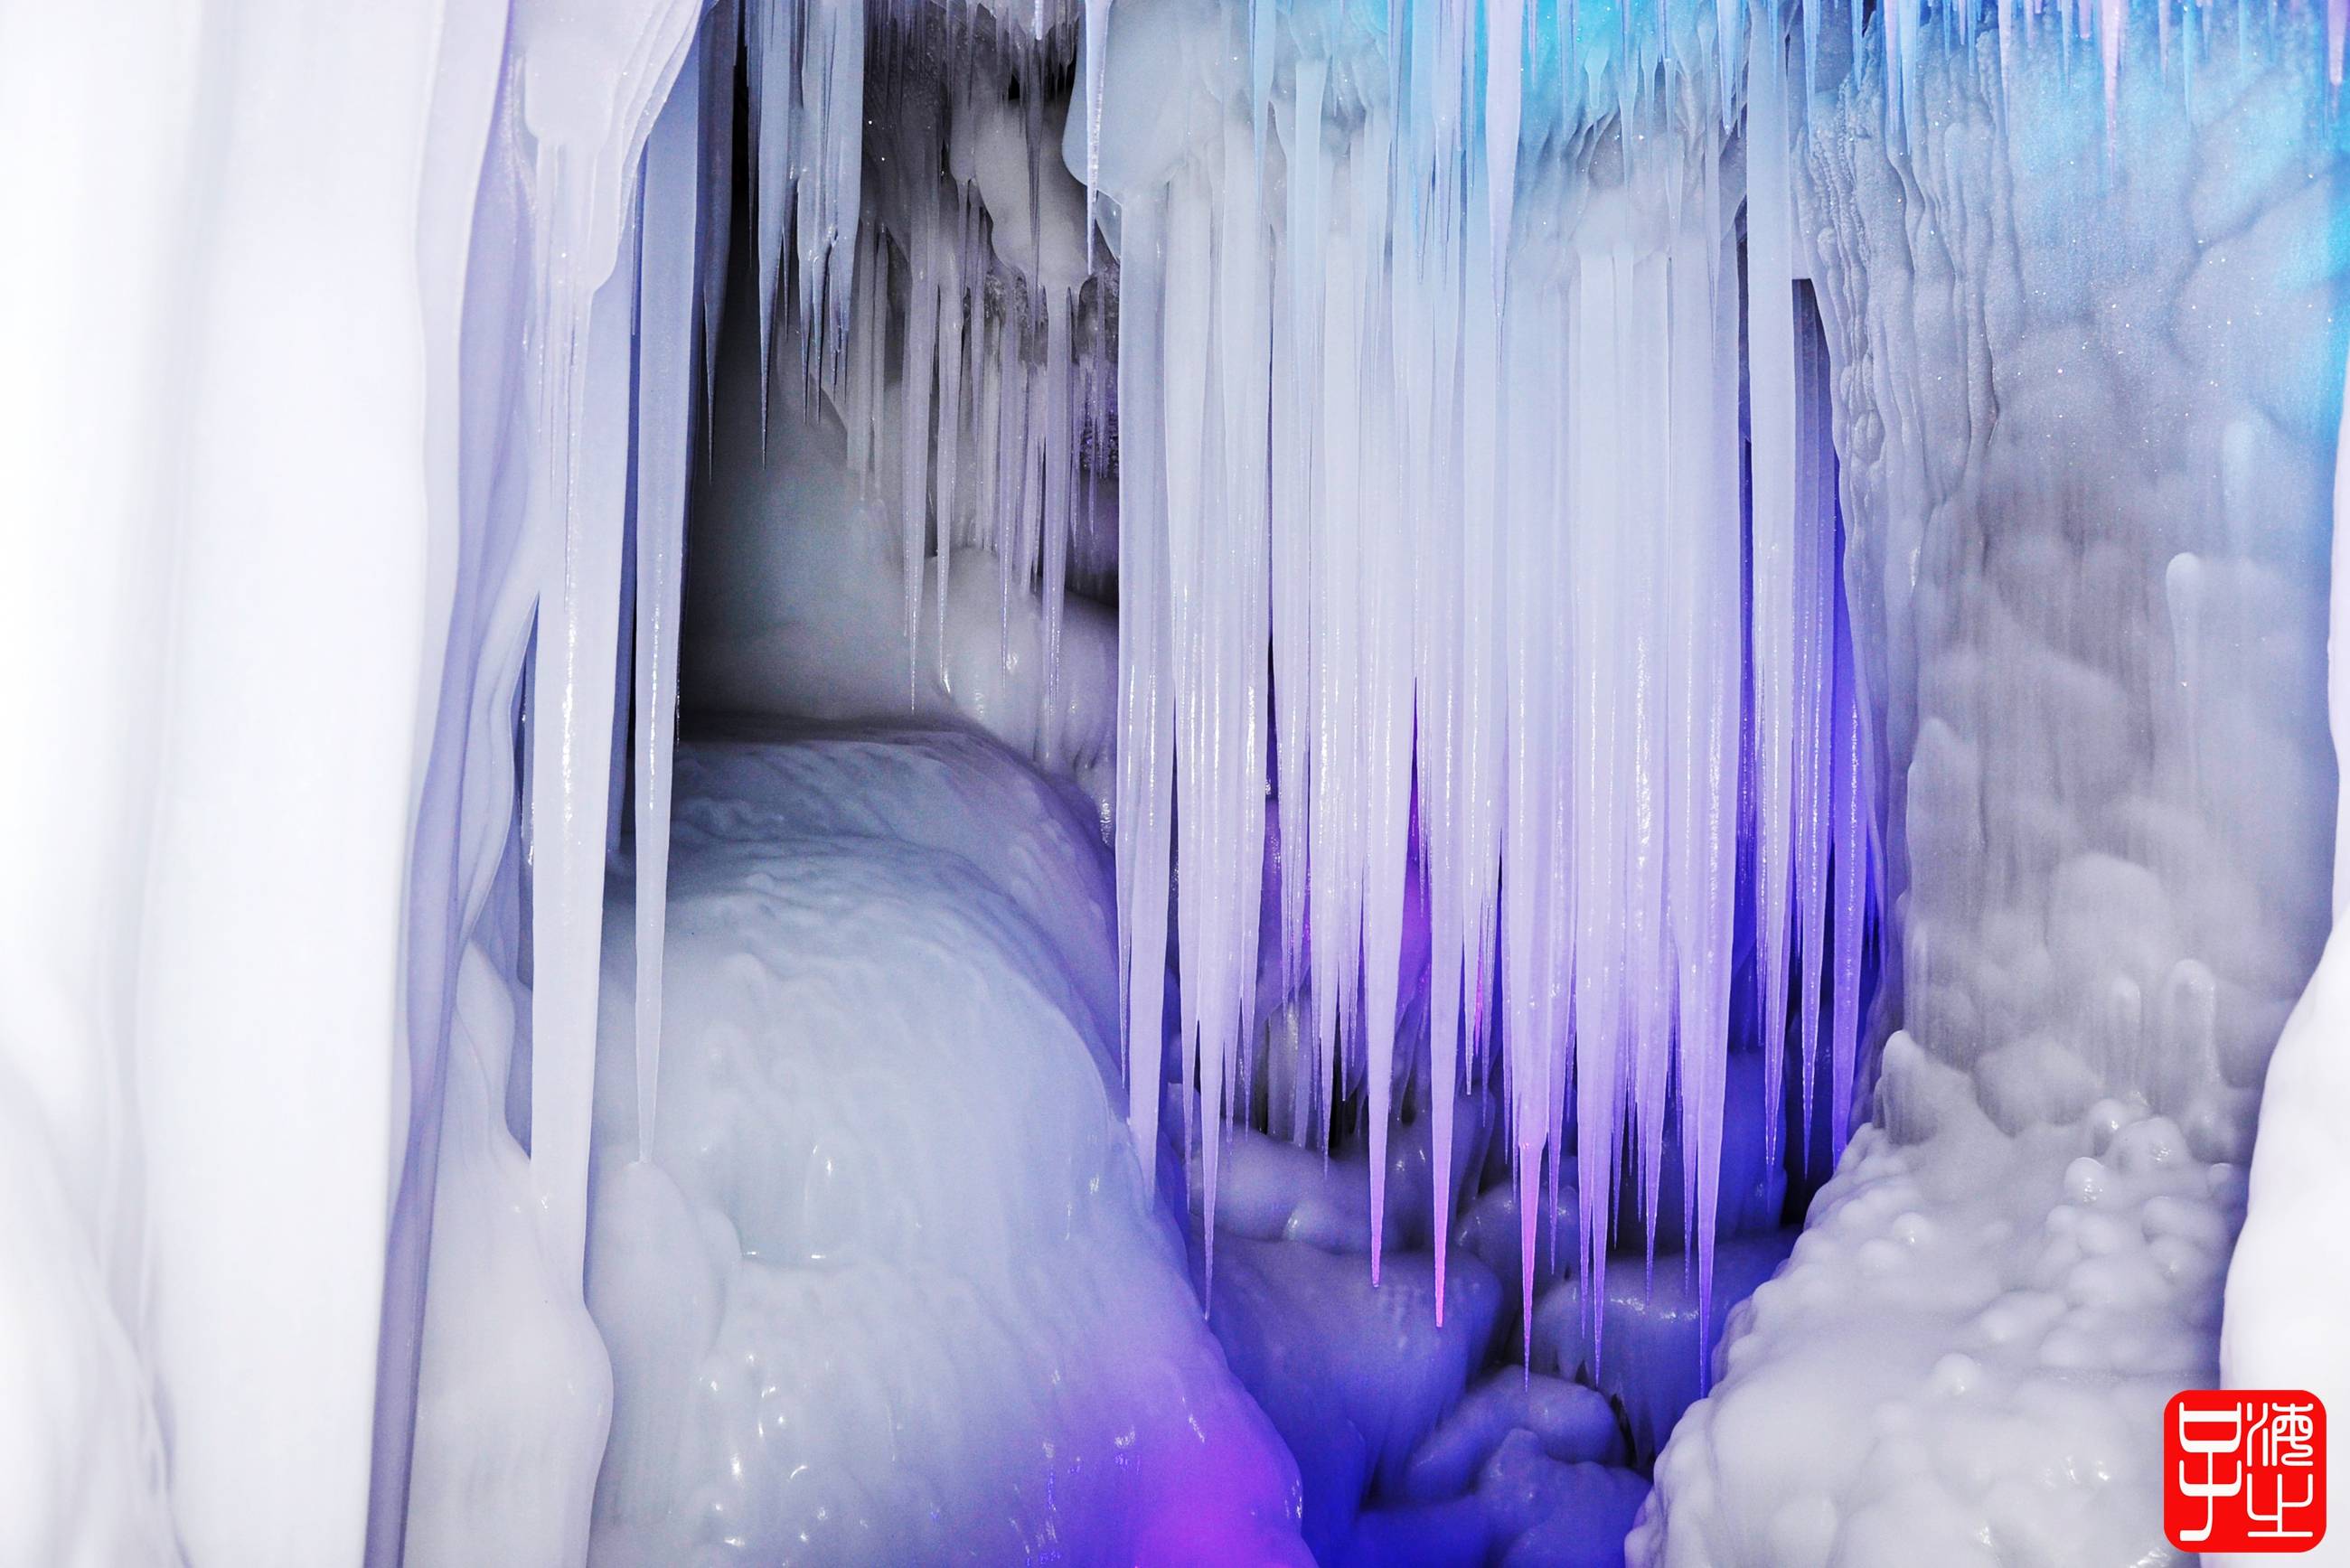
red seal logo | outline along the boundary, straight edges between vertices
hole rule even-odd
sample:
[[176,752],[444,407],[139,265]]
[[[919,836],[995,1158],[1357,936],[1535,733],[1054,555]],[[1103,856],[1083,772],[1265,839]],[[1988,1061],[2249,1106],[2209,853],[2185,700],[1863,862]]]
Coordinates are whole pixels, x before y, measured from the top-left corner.
[[2326,1523],[2325,1411],[2316,1396],[2301,1390],[2189,1390],[2173,1397],[2164,1413],[2164,1528],[2170,1543],[2185,1552],[2298,1552],[2311,1550],[2324,1538]]

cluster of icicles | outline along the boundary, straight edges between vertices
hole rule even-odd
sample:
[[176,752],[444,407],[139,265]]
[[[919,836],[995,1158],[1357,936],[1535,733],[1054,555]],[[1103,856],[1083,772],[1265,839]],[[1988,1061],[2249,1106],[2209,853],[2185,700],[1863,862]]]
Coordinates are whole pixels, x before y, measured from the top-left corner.
[[[1597,1354],[1618,1186],[1638,1182],[1651,1268],[1667,1149],[1679,1147],[1685,1256],[1708,1314],[1739,932],[1750,930],[1765,1159],[1780,1163],[1787,1064],[1798,1064],[1803,1148],[1843,1149],[1861,1056],[1864,965],[1884,903],[1868,713],[1844,597],[1827,368],[1794,180],[1808,96],[1872,74],[1895,141],[1932,46],[1966,66],[1994,37],[2002,71],[2016,49],[2095,47],[2109,110],[2130,39],[2187,93],[2216,24],[2208,6],[2133,34],[2126,3],[1982,6],[1641,6],[1626,0],[1393,1],[1378,19],[1260,0],[1205,22],[1233,76],[1170,169],[1086,168],[1118,204],[1121,720],[1117,824],[1131,1121],[1146,1152],[1159,1135],[1170,881],[1187,1151],[1200,1165],[1211,1270],[1221,1129],[1245,1113],[1272,1004],[1309,1017],[1318,1104],[1292,1125],[1327,1139],[1343,1100],[1358,1094],[1370,1151],[1372,1272],[1378,1272],[1396,1087],[1414,1075],[1397,1042],[1408,871],[1428,889],[1428,1089],[1439,1315],[1451,1223],[1454,1090],[1497,1090],[1513,1158],[1530,1323],[1540,1185],[1574,1184],[1586,1329]],[[2327,10],[2335,79],[2345,9]]]
[[[540,591],[525,759],[534,946],[532,1127],[533,1176],[573,1272],[583,1259],[605,864],[619,842],[619,779],[631,778],[636,849],[635,1023],[639,1147],[651,1144],[659,1069],[669,825],[686,508],[697,409],[708,405],[730,260],[738,108],[753,163],[747,192],[761,359],[772,370],[786,341],[799,350],[799,373],[843,411],[859,468],[872,474],[889,459],[910,493],[959,517],[956,454],[965,440],[1005,457],[971,461],[972,527],[1027,580],[1065,571],[1086,406],[1107,397],[1106,327],[1084,322],[1076,288],[1058,292],[989,260],[975,198],[961,188],[961,244],[942,242],[935,223],[901,223],[902,239],[867,215],[866,77],[876,66],[893,101],[938,78],[935,59],[984,40],[983,57],[1032,74],[1029,101],[1040,104],[1048,39],[1075,37],[1072,19],[1039,5],[1019,26],[976,6],[913,1],[869,12],[862,0],[672,0],[626,27],[595,5],[528,15],[547,36],[521,39],[523,57],[603,63],[525,82],[525,118],[536,151],[536,253],[554,258],[528,347],[536,472],[530,499],[539,536],[560,540]],[[880,131],[938,159],[945,107],[884,119]],[[890,388],[891,267],[906,277],[918,329],[902,337]],[[908,626],[913,622],[926,507],[915,504]],[[967,399],[951,364],[967,335],[973,368]],[[931,431],[933,441],[884,441],[884,431]],[[620,659],[623,628],[633,625],[633,671]],[[889,406],[918,385],[923,407]],[[940,415],[927,410],[945,362]]]
[[[889,502],[903,569],[903,625],[910,662],[918,659],[925,556],[933,567],[939,679],[948,678],[947,607],[953,550],[982,545],[995,560],[1003,646],[1014,602],[1035,587],[1041,595],[1042,659],[1038,761],[1059,761],[1059,658],[1075,542],[1093,527],[1105,476],[1113,362],[1107,252],[1059,231],[1047,196],[1067,182],[1047,108],[1055,61],[1066,57],[1075,30],[1066,26],[1038,36],[983,8],[916,6],[879,32],[877,77],[887,84],[894,112],[871,129],[877,151],[870,213],[859,234],[847,358],[828,387],[847,434],[847,463]],[[1011,188],[1004,213],[992,212],[983,194],[986,183]],[[890,329],[899,288],[904,300],[896,335]]]
[[[1261,885],[1269,794],[1278,806],[1280,964],[1309,994],[1324,1132],[1342,1085],[1360,1087],[1375,1188],[1387,1172],[1408,862],[1417,855],[1428,893],[1435,1239],[1440,1282],[1451,1216],[1452,1088],[1498,1081],[1514,1159],[1530,1305],[1538,1185],[1574,1160],[1585,1304],[1596,1334],[1617,1173],[1628,1156],[1653,1229],[1671,1118],[1700,1294],[1709,1296],[1740,895],[1752,891],[1773,1158],[1783,1057],[1767,1021],[1799,1014],[1804,1077],[1825,1054],[1837,1148],[1855,1069],[1871,833],[1858,686],[1838,599],[1834,468],[1817,336],[1799,337],[1785,52],[1760,47],[1746,59],[1744,295],[1727,114],[1711,72],[1626,101],[1568,154],[1517,164],[1516,87],[1489,60],[1483,116],[1460,111],[1476,66],[1467,37],[1430,34],[1410,61],[1422,83],[1395,97],[1303,57],[1282,75],[1266,133],[1237,113],[1157,192],[1122,205],[1120,877],[1134,1125],[1147,1147],[1156,1135],[1168,879],[1176,867],[1182,1076],[1217,1127],[1257,1030]],[[1742,339],[1752,382],[1752,523],[1742,504]],[[1211,1129],[1199,1150],[1211,1231],[1220,1140]],[[1373,1195],[1373,1270],[1386,1205]]]
[[[1707,1297],[1742,902],[1753,934],[1769,1143],[1776,1148],[1787,1024],[1831,1154],[1844,1144],[1861,1037],[1866,929],[1883,890],[1872,843],[1866,711],[1841,589],[1825,363],[1810,327],[1792,168],[1827,9],[1626,0],[1390,0],[1384,17],[1319,0],[1199,9],[1235,80],[1170,80],[1164,97],[1212,99],[1169,169],[1120,171],[1101,161],[1103,115],[1123,100],[1114,47],[1078,49],[1080,12],[904,0],[671,0],[642,31],[608,39],[609,97],[525,94],[537,167],[537,253],[554,258],[530,346],[541,535],[561,538],[540,597],[526,786],[534,889],[533,1165],[576,1264],[583,1244],[604,861],[615,837],[612,738],[632,601],[639,1136],[650,1138],[657,1074],[680,571],[695,413],[728,271],[738,96],[754,167],[744,183],[764,363],[796,344],[805,379],[840,413],[854,465],[890,500],[913,649],[928,558],[943,618],[949,553],[969,543],[994,552],[1004,604],[1041,587],[1047,685],[1076,532],[1118,477],[1120,699],[1116,840],[1131,1121],[1153,1170],[1165,1061],[1169,933],[1178,954],[1180,1034],[1173,1074],[1206,1112],[1191,1153],[1202,1165],[1211,1248],[1220,1134],[1236,1113],[1245,1054],[1261,1047],[1259,929],[1269,838],[1282,870],[1275,968],[1311,1021],[1318,1102],[1300,1123],[1327,1133],[1341,1099],[1358,1092],[1384,1182],[1408,866],[1417,857],[1429,893],[1430,1080],[1502,1094],[1532,1268],[1539,1183],[1565,1180],[1571,1149],[1587,1312],[1599,1311],[1619,1175],[1638,1181],[1653,1218],[1669,1142],[1678,1145],[1693,1267]],[[2129,6],[2044,0],[1983,7],[1851,6],[1846,69],[1880,73],[1898,119],[1926,39],[2012,47],[2095,46],[2109,86],[2125,56]],[[1081,265],[1055,262],[1040,193],[1054,155],[1043,109],[1075,55],[1088,213],[1115,202],[1114,260],[1087,224]],[[983,200],[970,124],[987,114],[1024,118],[1027,209],[1009,226]],[[2161,67],[2210,47],[2212,9],[2155,1]],[[2348,0],[2328,0],[2329,67],[2338,81]],[[1440,1275],[1454,1194],[1434,1161]],[[1107,0],[1082,7],[1084,36],[1115,37]],[[1452,1096],[1429,1096],[1438,1147],[1450,1147]],[[879,68],[889,113],[868,123],[868,73]]]
[[[583,1265],[606,858],[617,841],[618,747],[627,746],[635,812],[637,1108],[639,1148],[651,1144],[660,1049],[670,806],[685,519],[700,358],[703,403],[727,271],[737,82],[743,83],[757,173],[751,185],[763,347],[772,338],[772,307],[787,286],[817,354],[847,334],[850,254],[861,195],[866,14],[863,0],[720,1],[712,8],[686,0],[661,8],[634,35],[593,14],[547,16],[541,25],[577,36],[524,42],[523,55],[566,61],[587,47],[622,56],[523,96],[539,161],[537,253],[554,259],[530,342],[532,421],[540,465],[530,493],[539,535],[560,540],[540,595],[525,759],[533,930],[531,1155],[534,1179],[570,1273]],[[622,705],[620,636],[633,601],[633,726]],[[626,192],[613,209],[598,207],[598,192]],[[641,158],[636,180],[612,177]]]

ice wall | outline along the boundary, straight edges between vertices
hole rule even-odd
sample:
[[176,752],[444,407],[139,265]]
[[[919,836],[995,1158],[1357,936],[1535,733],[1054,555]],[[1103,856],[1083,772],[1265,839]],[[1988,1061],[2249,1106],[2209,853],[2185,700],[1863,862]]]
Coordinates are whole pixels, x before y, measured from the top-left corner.
[[2340,134],[2325,109],[2321,47],[2305,21],[2255,27],[2240,51],[2231,23],[2193,12],[2174,34],[2128,38],[2112,95],[2062,32],[1918,52],[1888,118],[1887,77],[1873,61],[1810,107],[1803,204],[1832,356],[1854,602],[1885,746],[1890,873],[1902,892],[1904,1032],[1887,1050],[1873,1127],[1816,1202],[1791,1270],[1755,1296],[1717,1393],[1676,1435],[1635,1558],[1669,1563],[1975,1562],[2078,1561],[2160,1550],[2154,1428],[2170,1391],[2216,1381],[2220,1283],[2238,1222],[2263,1066],[2326,929],[2334,774],[2324,742],[2324,594],[2341,359]]
[[[617,253],[650,111],[668,95],[700,7],[293,7],[257,4],[206,11],[133,6],[76,16],[10,6],[4,108],[28,157],[8,177],[16,212],[42,235],[6,259],[13,351],[5,420],[10,667],[57,670],[11,725],[18,743],[60,765],[11,774],[6,1026],[14,1156],[8,1340],[33,1382],[8,1402],[7,1561],[313,1563],[399,1556],[459,954],[478,937],[517,963],[518,887],[486,921],[499,865],[516,867],[515,696],[540,584],[567,556],[552,537],[577,520],[545,486],[576,477],[555,448],[576,411],[528,372],[560,363]],[[503,1293],[452,1269],[443,1281],[522,1335],[585,1318],[537,1200],[561,1195],[542,1168],[511,1235],[553,1260]],[[533,1449],[596,1457],[600,1349],[535,1333],[587,1407],[546,1405]],[[509,1562],[560,1557],[560,1522]],[[561,1495],[559,1459],[522,1490]],[[557,304],[552,250],[574,266]]]
[[0,1559],[19,1563],[316,1562],[323,1541],[355,1557],[365,1534],[388,1212],[408,1125],[402,892],[456,553],[436,391],[451,374],[464,243],[449,214],[471,204],[492,39],[440,8],[254,5],[226,14],[159,4],[81,11],[11,5],[1,16],[0,121],[26,153],[2,174],[17,238],[0,265],[10,364],[1,400],[1,654],[21,677],[11,708],[0,928],[0,1099],[6,1102],[8,1259],[0,1301],[8,1391],[0,1417]]
[[1832,350],[1865,644],[1881,649],[1895,874],[1905,881],[1905,1025],[1927,1051],[1973,1073],[1993,1114],[2009,1124],[2076,1108],[2097,1087],[2137,1095],[2189,1128],[2203,1158],[2243,1159],[2262,1065],[2326,929],[2334,782],[2324,722],[2324,632],[2339,300],[2336,132],[2323,116],[2308,37],[2286,27],[2244,54],[2230,47],[2164,76],[2151,49],[2125,81],[2109,141],[2104,101],[2068,78],[2060,48],[2020,52],[2002,80],[1989,54],[1933,58],[1912,86],[1927,113],[1906,148],[1881,126],[1873,82],[1814,112],[1807,194]]

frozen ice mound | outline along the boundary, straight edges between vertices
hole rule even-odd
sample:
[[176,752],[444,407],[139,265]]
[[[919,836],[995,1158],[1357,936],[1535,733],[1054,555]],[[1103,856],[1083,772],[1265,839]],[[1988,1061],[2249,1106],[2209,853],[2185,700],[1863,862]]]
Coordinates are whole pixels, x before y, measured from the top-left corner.
[[1658,1464],[1656,1497],[1631,1542],[1632,1563],[1669,1567],[1870,1568],[1877,1564],[2060,1564],[2162,1559],[2158,1430],[2164,1404],[2179,1388],[2214,1384],[2222,1278],[2245,1206],[2241,1168],[2199,1160],[2178,1124],[2138,1105],[2101,1099],[2076,1120],[2005,1134],[1983,1113],[1966,1077],[1898,1034],[1887,1048],[1878,1124],[1862,1132],[1817,1199],[1788,1267],[1752,1294],[1716,1358],[1720,1381],[1680,1425]]
[[1146,1197],[1131,1138],[1111,1106],[1115,977],[1107,857],[1081,805],[990,740],[929,730],[695,745],[680,750],[657,1133],[649,1161],[636,1159],[629,918],[608,921],[588,1299],[613,1364],[613,1431],[598,1487],[592,1560],[598,1563],[1013,1562],[1303,1562],[1295,1468],[1202,1325],[1174,1226]]

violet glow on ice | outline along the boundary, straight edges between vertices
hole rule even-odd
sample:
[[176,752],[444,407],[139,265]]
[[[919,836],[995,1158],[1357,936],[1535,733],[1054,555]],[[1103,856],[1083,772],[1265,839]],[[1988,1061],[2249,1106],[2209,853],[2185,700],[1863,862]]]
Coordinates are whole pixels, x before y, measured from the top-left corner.
[[2332,954],[2347,685],[2329,666],[2350,261],[2342,3],[1391,0],[254,0],[0,6],[0,543],[8,753],[0,801],[0,1565],[1503,1564],[1815,1568],[2165,1562],[2163,1423],[2182,1389],[2300,1389],[2349,1409],[2350,954]]

